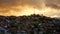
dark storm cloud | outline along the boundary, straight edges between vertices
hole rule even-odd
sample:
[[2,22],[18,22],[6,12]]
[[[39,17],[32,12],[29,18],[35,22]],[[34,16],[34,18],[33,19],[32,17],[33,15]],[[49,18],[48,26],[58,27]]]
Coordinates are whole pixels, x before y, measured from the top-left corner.
[[60,0],[47,0],[46,2],[46,6],[51,6],[49,7],[60,9]]
[[45,1],[45,4],[48,6],[50,6],[54,8],[60,8],[60,1],[59,3],[60,0],[0,0],[0,9],[1,7],[4,8],[9,8],[14,6],[23,5],[21,6],[28,5],[38,7],[39,7],[43,4],[41,2]]
[[17,1],[18,0],[0,0],[0,7],[2,8],[6,8],[10,7],[15,6],[18,4]]
[[37,0],[0,0],[0,6],[6,6],[4,7],[11,6],[22,5],[27,5],[25,4],[31,5],[35,5],[36,4],[37,6],[38,2]]

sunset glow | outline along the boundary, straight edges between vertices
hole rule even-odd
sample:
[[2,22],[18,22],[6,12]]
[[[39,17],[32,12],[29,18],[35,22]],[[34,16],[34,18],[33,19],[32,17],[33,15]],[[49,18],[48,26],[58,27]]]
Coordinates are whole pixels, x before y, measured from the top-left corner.
[[39,15],[43,14],[45,16],[50,16],[48,17],[55,16],[59,17],[60,15],[60,7],[59,0],[52,0],[54,1],[50,0],[12,0],[14,1],[8,0],[9,1],[5,0],[6,1],[1,0],[2,3],[0,3],[0,15],[7,16],[21,16],[26,15],[27,16],[33,14],[39,14]]
[[[54,13],[55,11],[55,13],[60,10],[49,7],[45,7],[41,9],[37,9],[29,6],[23,6],[25,7],[19,6],[18,7],[14,7],[17,8],[18,10],[13,9],[15,8],[13,7],[10,11],[9,9],[9,12],[2,14],[4,13],[0,13],[0,15],[2,15],[7,16],[5,15],[10,16],[21,16],[26,15],[27,16],[33,14],[37,14],[41,15],[42,14],[46,16],[48,16]],[[58,16],[57,15],[57,17],[58,17]]]

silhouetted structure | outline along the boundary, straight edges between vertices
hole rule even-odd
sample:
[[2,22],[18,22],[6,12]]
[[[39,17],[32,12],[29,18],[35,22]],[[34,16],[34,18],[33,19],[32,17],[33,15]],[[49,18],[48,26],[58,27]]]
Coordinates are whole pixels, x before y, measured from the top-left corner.
[[59,23],[60,25],[60,20],[59,19],[47,17],[42,15],[43,16],[37,15],[33,14],[35,15],[27,16],[17,16],[19,17],[13,16],[0,16],[0,34],[60,34],[60,26]]

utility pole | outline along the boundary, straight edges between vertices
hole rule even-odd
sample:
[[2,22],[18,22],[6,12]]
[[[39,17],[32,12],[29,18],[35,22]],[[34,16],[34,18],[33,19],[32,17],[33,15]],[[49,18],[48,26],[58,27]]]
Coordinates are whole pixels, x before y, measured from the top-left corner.
[[[35,6],[33,7],[34,13],[32,14],[35,14]],[[37,0],[32,0],[32,2],[36,1]]]
[[34,15],[35,13],[35,6],[34,8]]

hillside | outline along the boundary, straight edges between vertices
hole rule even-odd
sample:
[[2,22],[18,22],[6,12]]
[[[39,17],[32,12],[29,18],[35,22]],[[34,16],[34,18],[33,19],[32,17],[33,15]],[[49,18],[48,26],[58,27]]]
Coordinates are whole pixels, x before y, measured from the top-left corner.
[[16,34],[20,34],[18,33],[23,34],[21,33],[26,34],[59,34],[60,32],[60,20],[55,18],[52,18],[41,15],[37,15],[33,14],[34,15],[26,16],[0,16],[0,33],[2,34],[6,34],[4,33],[9,34],[7,33]]

